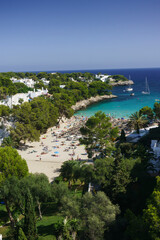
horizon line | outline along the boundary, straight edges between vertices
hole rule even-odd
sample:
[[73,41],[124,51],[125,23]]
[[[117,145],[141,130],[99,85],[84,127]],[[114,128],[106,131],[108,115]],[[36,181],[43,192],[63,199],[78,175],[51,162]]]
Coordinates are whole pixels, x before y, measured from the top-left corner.
[[86,69],[71,69],[55,70],[35,70],[29,71],[31,70],[25,71],[27,70],[19,71],[0,71],[0,73],[15,72],[15,73],[20,72],[25,72],[23,73],[30,72],[28,73],[37,72],[55,72],[55,73],[67,71],[72,72],[77,71],[75,72],[80,71],[89,71],[104,70],[120,70],[135,69],[159,69],[160,67],[133,67],[129,68],[102,68]]

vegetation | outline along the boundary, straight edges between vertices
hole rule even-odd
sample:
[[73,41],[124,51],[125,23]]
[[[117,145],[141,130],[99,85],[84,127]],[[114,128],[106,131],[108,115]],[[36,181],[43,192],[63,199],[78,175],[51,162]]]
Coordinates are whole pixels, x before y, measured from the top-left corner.
[[121,81],[128,81],[128,79],[122,75],[112,75],[108,78],[111,78],[115,80],[116,82]]
[[142,111],[139,111],[137,112],[133,114],[132,113],[129,119],[128,126],[130,126],[131,129],[135,129],[138,134],[139,134],[140,127],[141,128],[142,128],[146,126],[147,126],[148,121],[146,117],[143,115]]
[[35,212],[33,204],[32,196],[31,195],[29,190],[26,194],[25,199],[25,212],[24,223],[24,227],[25,237],[26,235],[27,239],[34,240],[38,239],[36,225],[36,219]]
[[[156,186],[155,178],[150,176],[147,172],[147,166],[150,156],[144,147],[131,144],[128,148],[126,143],[120,143],[119,148],[113,146],[110,157],[106,154],[104,158],[95,158],[92,164],[87,165],[79,161],[69,161],[64,163],[61,168],[61,177],[57,178],[51,185],[48,181],[48,178],[43,174],[32,174],[21,176],[13,175],[4,179],[3,183],[0,187],[0,197],[4,203],[7,198],[6,213],[3,209],[4,222],[10,219],[12,232],[8,233],[10,237],[15,236],[15,239],[84,239],[92,240],[93,239],[117,239],[118,236],[121,239],[152,239],[159,234],[156,224],[158,225],[159,221],[158,209],[159,179]],[[87,193],[89,182],[92,185],[91,192]],[[154,210],[155,217],[152,219]],[[146,202],[147,197],[150,201]],[[36,213],[33,212],[35,207]],[[39,220],[36,225],[37,218]]]
[[5,148],[0,148],[0,183],[4,182],[5,180],[6,179],[12,177],[10,176],[15,176],[19,178],[26,176],[28,172],[28,168],[25,160],[21,158],[22,157],[18,154],[17,150],[10,147],[3,147]]
[[[0,73],[0,79],[1,95],[12,94],[25,86],[19,85],[14,85],[7,79],[3,86],[4,80],[13,76],[18,78],[25,77],[31,77],[36,81],[37,87],[42,86],[42,77],[50,81],[48,88],[51,96],[38,97],[29,103],[20,102],[19,106],[14,106],[11,110],[7,107],[0,106],[0,112],[2,120],[12,118],[16,128],[12,128],[10,137],[4,140],[5,147],[0,147],[0,222],[7,225],[0,229],[6,239],[21,239],[26,240],[41,239],[90,240],[98,240],[102,239],[113,240],[119,239],[126,240],[158,240],[160,235],[159,225],[160,221],[159,211],[160,193],[160,178],[150,175],[148,171],[151,167],[150,160],[152,156],[148,147],[151,139],[159,139],[159,128],[150,131],[148,135],[136,144],[127,142],[123,129],[118,140],[118,128],[113,128],[109,118],[102,112],[97,113],[89,119],[81,130],[82,136],[81,143],[85,144],[88,156],[93,158],[88,165],[86,162],[70,160],[63,163],[60,170],[60,175],[53,183],[49,183],[47,176],[43,174],[29,174],[26,162],[21,158],[16,149],[10,146],[19,146],[27,140],[38,140],[41,133],[45,133],[47,129],[59,123],[63,116],[71,117],[73,113],[71,106],[78,101],[99,94],[109,94],[110,88],[107,84],[94,79],[93,75],[88,73],[56,74],[41,73],[36,74],[30,73]],[[160,106],[156,103],[153,110],[146,106],[130,117],[129,125],[138,132],[155,118],[159,121],[160,116],[159,111]],[[59,86],[63,84],[63,89]]]
[[153,120],[154,115],[153,111],[150,107],[146,106],[141,109],[140,110],[140,114],[144,115],[144,117],[145,115],[148,120]]
[[82,136],[81,143],[86,145],[86,149],[89,157],[93,157],[95,155],[95,151],[102,154],[101,155],[102,157],[108,155],[112,152],[113,148],[113,143],[112,145],[113,140],[115,140],[118,135],[118,128],[111,128],[111,124],[108,117],[103,113],[99,111],[94,116],[89,118],[84,127],[83,126],[80,130],[82,134]]
[[[89,73],[70,73],[62,74],[58,73],[54,74],[43,72],[37,74],[33,73],[14,73],[11,72],[7,73],[0,73],[0,99],[4,99],[17,93],[25,93],[33,89],[29,88],[23,83],[14,83],[10,80],[12,76],[13,77],[18,79],[21,78],[32,78],[35,82],[35,88],[47,88],[50,95],[42,97],[35,98],[29,102],[24,102],[23,104],[23,99],[19,99],[19,105],[13,106],[12,110],[5,106],[0,106],[0,117],[10,120],[15,123],[13,128],[11,129],[10,140],[5,138],[3,145],[9,145],[14,147],[18,147],[23,144],[27,141],[38,141],[41,133],[45,133],[49,127],[52,127],[58,124],[64,116],[65,117],[70,118],[74,112],[72,106],[78,101],[89,98],[94,96],[101,95],[110,94],[111,86],[99,80],[98,81],[94,79],[94,75]],[[44,85],[43,78],[49,81],[48,86]]]
[[155,117],[159,119],[160,119],[160,103],[156,102],[155,102],[153,110],[155,114]]

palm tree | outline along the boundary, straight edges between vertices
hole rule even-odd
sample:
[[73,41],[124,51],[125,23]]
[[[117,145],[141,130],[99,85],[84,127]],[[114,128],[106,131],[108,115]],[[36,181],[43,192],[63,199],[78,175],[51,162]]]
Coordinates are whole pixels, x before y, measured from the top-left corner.
[[139,111],[136,112],[132,114],[131,115],[129,118],[128,126],[129,126],[137,131],[138,135],[139,133],[140,128],[145,127],[147,125],[148,121],[146,117]]
[[74,160],[69,160],[65,162],[64,162],[60,169],[61,176],[68,181],[69,185],[68,185],[70,189],[72,186],[72,181],[75,181],[81,177],[81,167],[83,163],[83,162],[78,161]]

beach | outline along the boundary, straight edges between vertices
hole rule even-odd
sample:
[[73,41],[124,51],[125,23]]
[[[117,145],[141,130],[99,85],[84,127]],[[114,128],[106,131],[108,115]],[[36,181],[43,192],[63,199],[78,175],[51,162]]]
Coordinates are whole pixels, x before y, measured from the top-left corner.
[[87,119],[88,118],[74,116],[69,119],[63,119],[60,124],[58,128],[54,127],[47,130],[46,134],[41,135],[39,142],[26,142],[25,146],[18,150],[19,154],[26,160],[30,173],[45,173],[48,177],[50,182],[54,180],[55,177],[59,176],[60,173],[59,170],[61,166],[65,161],[73,159],[78,159],[83,161],[88,160],[87,154],[84,145],[79,145],[79,139],[81,136],[79,130],[80,127],[83,126]]
[[[88,161],[88,156],[84,145],[80,145],[79,140],[81,137],[80,130],[79,132],[80,127],[84,125],[88,118],[78,116],[74,116],[69,119],[63,119],[58,127],[49,128],[45,134],[41,135],[39,142],[27,142],[24,147],[18,150],[19,154],[26,160],[30,173],[45,173],[48,177],[50,182],[54,180],[60,173],[59,171],[61,166],[65,161],[73,159],[75,160]],[[118,126],[120,129],[126,127],[127,120],[122,119],[118,119],[110,118],[113,127]]]
[[[41,135],[39,142],[28,142],[20,149],[18,151],[22,158],[26,160],[30,173],[44,173],[48,178],[51,183],[55,178],[59,176],[61,167],[64,162],[70,160],[78,160],[88,162],[92,159],[88,159],[88,156],[84,145],[79,144],[79,139],[81,138],[80,129],[85,123],[88,118],[81,116],[73,116],[69,119],[64,119],[60,123],[58,127],[49,128],[45,134]],[[109,117],[113,127],[119,127],[119,134],[123,128],[124,129],[127,137],[128,137],[128,141],[133,142],[137,142],[139,139],[139,135],[135,134],[135,131],[128,129],[127,122],[129,122],[125,119],[121,118],[115,119],[117,118]],[[151,125],[147,129],[141,129],[142,135],[146,134],[150,128],[157,127],[157,124]]]

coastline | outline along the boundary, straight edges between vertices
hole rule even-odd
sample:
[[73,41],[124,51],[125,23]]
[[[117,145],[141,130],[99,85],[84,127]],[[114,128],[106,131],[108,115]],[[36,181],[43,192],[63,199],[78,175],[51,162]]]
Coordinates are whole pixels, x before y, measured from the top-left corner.
[[102,101],[108,99],[116,98],[118,96],[111,94],[110,95],[106,95],[100,96],[92,97],[88,99],[77,102],[76,104],[72,106],[72,108],[74,111],[78,111],[79,110],[87,107],[87,106],[97,102]]
[[117,86],[121,86],[132,85],[135,83],[131,80],[125,81],[117,81],[119,82],[112,81],[112,78],[109,83],[109,85],[114,86],[112,87]]

